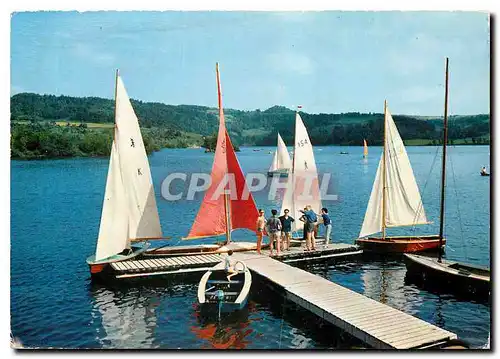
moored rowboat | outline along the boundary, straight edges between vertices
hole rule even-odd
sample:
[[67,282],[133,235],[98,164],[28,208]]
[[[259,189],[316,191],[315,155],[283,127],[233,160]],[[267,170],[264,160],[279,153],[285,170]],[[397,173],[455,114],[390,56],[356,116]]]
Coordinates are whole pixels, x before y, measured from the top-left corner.
[[206,272],[201,279],[198,288],[198,301],[201,310],[205,312],[224,313],[230,312],[244,308],[247,303],[252,281],[252,277],[250,272],[242,262],[235,262],[235,269],[239,263],[244,266],[239,273],[232,277],[230,281],[227,280],[227,272],[223,269],[214,269]]

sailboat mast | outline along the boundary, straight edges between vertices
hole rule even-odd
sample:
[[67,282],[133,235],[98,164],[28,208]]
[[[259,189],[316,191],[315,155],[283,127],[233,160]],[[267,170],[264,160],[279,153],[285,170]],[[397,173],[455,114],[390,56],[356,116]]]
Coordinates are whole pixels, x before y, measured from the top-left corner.
[[115,137],[115,133],[117,126],[116,122],[117,108],[117,93],[118,83],[119,69],[116,69],[115,78],[115,90],[114,97],[115,95],[114,102],[114,119],[115,125],[114,123],[113,140]]
[[387,127],[386,120],[387,104],[387,100],[384,100],[384,119],[383,123],[384,125],[383,148],[383,168],[382,166],[383,171],[382,204],[382,238],[385,239],[386,235],[386,225],[385,221],[386,217],[386,180],[387,182],[386,175],[386,131]]
[[226,223],[226,245],[230,243],[231,243],[231,229],[230,210],[230,205],[229,194],[225,192],[224,197],[225,219]]
[[[230,202],[228,193],[224,193],[224,204],[226,235],[226,244],[229,244],[231,241],[231,232],[230,209]],[[219,114],[220,126],[225,125],[223,121],[224,116],[223,112],[222,101],[222,93],[220,80],[219,65],[216,61],[216,78],[218,94],[218,102]],[[228,174],[227,161],[227,156],[225,159],[226,163],[225,168],[226,169],[225,173],[226,177]],[[227,147],[228,146],[231,145],[225,141]],[[219,130],[219,136],[222,134]],[[225,130],[224,133],[225,136]]]
[[441,253],[442,243],[444,232],[444,219],[445,191],[446,169],[446,160],[447,138],[448,126],[447,122],[448,110],[448,72],[449,60],[450,59],[446,58],[445,75],[445,96],[444,113],[443,136],[443,150],[442,167],[441,190],[440,217],[439,247],[438,254],[438,262],[441,262]]

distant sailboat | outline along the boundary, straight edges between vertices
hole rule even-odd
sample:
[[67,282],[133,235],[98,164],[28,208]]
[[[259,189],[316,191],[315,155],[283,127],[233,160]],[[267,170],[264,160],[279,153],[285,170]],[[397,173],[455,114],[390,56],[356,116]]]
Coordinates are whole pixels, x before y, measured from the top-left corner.
[[363,139],[363,147],[364,145],[363,154],[363,158],[367,158],[368,156],[368,148],[367,143],[365,139]]
[[91,273],[96,274],[102,272],[109,263],[126,260],[144,252],[150,244],[146,243],[142,246],[131,246],[133,241],[145,241],[151,239],[163,239],[149,165],[138,121],[122,81],[117,71],[116,76],[115,99],[115,118],[114,139],[112,145],[97,245],[95,254],[87,258]]
[[303,210],[306,205],[311,205],[314,211],[319,215],[322,206],[317,169],[314,156],[313,148],[307,130],[299,113],[296,113],[294,148],[294,153],[291,172],[288,178],[288,185],[281,208],[281,214],[286,209],[290,209],[290,214],[295,220],[292,224],[292,230],[297,231],[303,229],[303,222],[298,220],[303,214],[298,210]]
[[[391,237],[386,236],[386,228],[391,227],[410,226],[429,223],[426,217],[420,194],[411,166],[404,144],[385,102],[384,107],[384,145],[381,157],[359,237],[355,242],[367,251],[384,252],[414,252],[430,250],[437,250],[446,243],[444,237],[441,244],[439,235]],[[367,237],[377,232],[382,232],[382,238]]]
[[[217,142],[211,176],[211,184],[206,193],[196,218],[188,235],[185,239],[192,239],[226,235],[225,245],[231,243],[231,232],[236,229],[241,229],[245,228],[255,232],[258,213],[254,199],[248,188],[241,168],[239,164],[226,128],[222,102],[222,96],[218,64],[216,64],[216,71],[218,94],[219,120],[219,126]],[[216,193],[221,189],[230,192],[220,195]],[[247,197],[241,195],[248,192]]]
[[277,148],[275,152],[274,151],[274,156],[270,167],[268,171],[268,176],[271,177],[276,175],[284,177],[288,176],[290,170],[292,166],[292,162],[289,154],[285,144],[282,138],[278,132]]

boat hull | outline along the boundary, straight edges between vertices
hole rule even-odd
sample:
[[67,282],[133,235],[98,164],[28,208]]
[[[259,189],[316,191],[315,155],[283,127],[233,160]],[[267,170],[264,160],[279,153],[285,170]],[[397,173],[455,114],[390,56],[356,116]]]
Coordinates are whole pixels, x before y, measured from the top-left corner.
[[[181,246],[174,246],[158,249],[150,249],[143,254],[144,257],[154,258],[155,257],[163,257],[184,256],[188,255],[211,254],[216,254],[227,253],[230,249],[234,252],[240,252],[256,250],[256,242],[232,242],[227,245],[203,245]],[[264,249],[269,247],[269,244],[263,244],[262,247]]]
[[480,176],[490,176],[490,174],[488,173],[481,173],[483,172],[479,173],[482,175]]
[[[233,303],[225,302],[221,303],[220,313],[229,313],[241,310],[246,307],[248,299],[249,298],[245,298],[242,302],[238,303]],[[218,314],[219,310],[219,307],[217,303],[204,303],[200,305],[200,310],[204,315]]]
[[281,169],[283,170],[269,171],[267,172],[267,176],[270,177],[275,177],[273,176],[282,177],[288,177],[289,175],[289,170],[287,169]]
[[491,291],[489,269],[457,262],[444,260],[440,263],[435,258],[412,254],[404,254],[404,261],[407,268],[407,275],[409,279],[417,280],[422,284],[428,284],[440,290],[450,291],[462,294],[473,294],[477,300],[478,296],[487,297]]
[[373,237],[358,239],[354,242],[367,252],[384,253],[407,253],[426,252],[443,250],[446,243],[446,239],[442,238],[442,245],[440,249],[440,243],[439,236],[423,236],[415,237],[417,236],[393,237],[386,237],[385,239]]
[[95,255],[89,256],[86,261],[89,266],[90,271],[91,275],[100,275],[105,273],[111,263],[119,262],[128,260],[137,256],[144,253],[148,249],[150,245],[147,241],[141,246],[131,246],[132,253],[126,254],[117,254],[101,260],[97,261],[95,259]]

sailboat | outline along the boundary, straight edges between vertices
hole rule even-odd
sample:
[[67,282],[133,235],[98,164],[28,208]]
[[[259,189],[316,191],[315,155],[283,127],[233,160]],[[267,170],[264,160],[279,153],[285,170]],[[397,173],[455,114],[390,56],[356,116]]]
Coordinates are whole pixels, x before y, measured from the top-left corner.
[[283,177],[287,177],[289,173],[292,163],[291,159],[285,144],[282,138],[278,132],[277,148],[275,152],[274,151],[274,156],[270,167],[268,171],[268,176],[272,177],[275,175]]
[[288,214],[296,220],[292,224],[292,231],[296,232],[303,229],[303,222],[299,220],[303,214],[299,211],[304,209],[307,205],[311,205],[312,209],[318,214],[318,219],[321,219],[320,213],[322,206],[317,169],[312,145],[306,128],[298,111],[297,110],[295,122],[294,155],[290,174],[288,178],[288,182],[280,213],[283,214],[285,209],[289,209],[290,213]]
[[366,140],[367,139],[363,139],[363,147],[364,145],[363,153],[363,157],[365,160],[368,156],[368,148]]
[[[439,251],[437,258],[434,258],[411,254],[405,254],[405,261],[408,273],[410,276],[416,273],[422,276],[426,279],[437,282],[451,284],[451,288],[456,291],[463,292],[471,292],[476,294],[488,296],[491,290],[490,283],[490,268],[452,261],[443,260]],[[446,178],[446,152],[448,127],[447,122],[448,92],[448,71],[449,59],[446,57],[445,94],[445,104],[443,134],[442,185],[440,228],[440,238],[443,238],[444,224],[444,194]]]
[[[134,111],[122,80],[117,70],[115,88],[115,124],[100,225],[95,254],[87,258],[87,262],[90,268],[91,274],[98,274],[105,270],[109,263],[126,260],[145,252],[149,245],[148,239],[163,239],[151,176],[150,169],[137,117]],[[132,245],[132,243],[146,241],[141,244]]]
[[[219,123],[218,135],[211,175],[211,184],[206,192],[198,213],[186,239],[193,239],[226,235],[224,246],[228,246],[231,242],[231,232],[236,229],[248,229],[256,233],[256,222],[258,213],[254,199],[247,185],[225,125],[225,119],[222,104],[222,95],[218,62],[216,68],[217,87],[218,91]],[[238,246],[244,246],[242,242],[238,242]]]
[[224,243],[214,244],[205,244],[181,246],[176,245],[172,246],[168,245],[147,250],[143,255],[148,258],[203,254],[226,253],[229,249],[234,252],[241,251],[256,250],[256,242],[231,242],[231,234],[233,230],[245,228],[255,232],[258,213],[252,193],[248,189],[243,173],[238,161],[230,138],[225,125],[225,119],[222,104],[222,95],[218,63],[216,63],[216,75],[218,94],[219,120],[219,128],[211,175],[211,184],[206,192],[198,213],[188,235],[182,240],[198,239],[226,235]]
[[[386,229],[392,227],[410,226],[429,223],[426,217],[420,194],[411,166],[405,147],[385,101],[384,106],[384,140],[383,149],[376,176],[360,233],[356,242],[364,251],[384,252],[382,253],[393,252],[397,253],[436,250],[444,247],[446,240],[439,235],[413,236],[390,237],[386,235]],[[382,237],[368,237],[371,235],[382,231]]]

